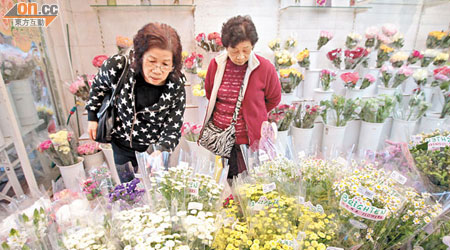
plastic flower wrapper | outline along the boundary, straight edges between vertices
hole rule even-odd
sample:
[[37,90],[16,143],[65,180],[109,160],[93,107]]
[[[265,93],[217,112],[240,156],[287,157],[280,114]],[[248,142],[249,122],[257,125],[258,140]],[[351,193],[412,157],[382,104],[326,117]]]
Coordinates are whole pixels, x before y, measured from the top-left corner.
[[360,89],[365,89],[370,86],[370,85],[376,81],[375,77],[370,74],[366,74],[364,77],[364,78],[360,87]]
[[192,52],[191,55],[187,56],[183,61],[184,61],[184,68],[186,72],[194,74],[197,74],[197,70],[202,67],[202,63],[204,58],[202,54],[194,52]]
[[314,126],[314,122],[318,116],[319,116],[321,111],[321,107],[318,105],[314,105],[311,103],[306,102],[302,102],[297,105],[297,107],[294,118],[293,122],[293,126],[300,128],[306,129],[315,127]]
[[384,95],[379,96],[365,99],[361,103],[361,111],[359,115],[362,121],[373,123],[383,123],[392,113],[394,106],[394,98],[390,96]]
[[348,49],[352,49],[355,48],[362,39],[362,36],[360,34],[356,33],[349,33],[351,34],[347,35],[345,44]]
[[199,33],[195,38],[197,45],[198,46],[203,49],[207,52],[217,52],[223,49],[223,46],[221,38],[219,33],[215,32],[213,32],[207,35],[206,37],[205,33]]
[[344,61],[345,65],[345,69],[354,69],[361,64],[364,66],[367,66],[367,62],[366,60],[369,53],[367,50],[361,47],[358,47],[353,50],[345,50],[344,54],[345,56]]
[[297,40],[295,38],[291,37],[290,37],[285,41],[284,48],[284,49],[288,50],[296,47],[297,45]]
[[277,125],[278,131],[284,131],[288,130],[292,121],[294,117],[295,107],[294,105],[281,104],[274,109],[269,113],[269,117],[268,120],[269,122],[273,122]]
[[136,178],[131,181],[127,183],[120,184],[114,187],[114,188],[109,195],[109,202],[114,204],[117,203],[119,204],[121,209],[127,209],[143,202],[143,198],[146,191],[137,185],[141,182]]
[[395,53],[394,53],[390,59],[391,64],[396,68],[400,68],[405,62],[408,58],[408,55],[405,53],[400,51]]
[[394,118],[406,121],[415,121],[421,118],[430,107],[430,104],[426,102],[424,93],[420,91],[416,91],[407,101],[402,94],[398,93],[395,96],[395,107],[393,113]]
[[434,49],[426,49],[423,53],[422,51],[423,57],[421,60],[421,67],[427,67],[429,66],[431,62],[433,62],[436,57],[437,57],[439,53],[440,52]]
[[308,49],[304,49],[304,50],[298,53],[296,57],[298,63],[300,67],[308,69],[310,68],[310,54]]
[[389,37],[391,37],[395,35],[398,31],[398,29],[396,25],[388,23],[387,23],[382,26],[382,30],[383,34]]
[[39,152],[47,154],[53,162],[60,166],[67,166],[75,164],[79,161],[76,154],[76,143],[73,137],[73,132],[66,130],[61,130],[55,133],[49,134],[50,139],[42,142],[37,148]]
[[414,160],[417,169],[426,177],[428,189],[434,192],[443,192],[447,191],[450,184],[450,175],[448,174],[450,163],[450,148],[448,140],[450,133],[447,131],[437,131],[427,134],[420,134],[417,139],[417,140],[410,150]]
[[341,127],[346,125],[348,121],[352,120],[356,118],[360,110],[358,106],[358,100],[347,99],[342,96],[333,94],[332,100],[321,101],[320,105],[322,108],[322,113],[320,114],[325,124]]
[[16,80],[26,79],[31,76],[36,65],[32,53],[25,53],[19,49],[15,47],[1,43],[0,48],[0,69],[5,83]]
[[442,39],[441,45],[440,47],[444,49],[448,49],[450,46],[450,32],[446,32],[446,36]]
[[413,50],[409,56],[407,60],[407,63],[410,64],[414,64],[423,58],[423,54],[419,53],[421,52],[417,50]]
[[283,50],[281,51],[276,51],[275,54],[275,66],[278,70],[279,69],[283,67],[289,67],[297,63],[297,61],[287,50]]
[[325,45],[333,38],[333,34],[330,32],[322,30],[320,33],[317,45],[317,50],[319,50]]
[[355,88],[357,83],[359,80],[359,76],[358,72],[348,72],[340,74],[340,78],[344,81],[344,86],[347,88]]
[[268,45],[269,47],[272,51],[276,51],[280,49],[281,47],[281,40],[278,38],[271,40]]
[[390,87],[395,88],[396,88],[402,84],[403,82],[411,76],[413,75],[414,71],[410,68],[407,66],[402,66],[397,72],[395,75],[392,86]]
[[365,43],[365,47],[368,48],[373,48],[375,45],[376,38],[379,31],[378,27],[374,26],[372,26],[367,28],[366,27],[365,34],[366,39]]
[[418,86],[424,86],[427,82],[428,75],[428,71],[425,69],[418,69],[414,71],[413,76],[413,77]]
[[392,38],[382,33],[379,33],[377,36],[377,43],[375,47],[375,49],[379,49],[381,45],[388,45],[392,43]]
[[447,53],[439,53],[435,58],[433,62],[433,65],[437,66],[441,66],[443,65],[447,62],[449,58],[449,54]]
[[333,65],[338,69],[339,69],[342,67],[340,66],[342,61],[341,58],[341,54],[342,50],[343,49],[339,48],[328,52],[327,54],[327,58],[331,61],[332,61]]
[[186,139],[187,140],[193,142],[197,142],[199,138],[200,133],[202,129],[202,124],[191,123],[189,122],[184,122],[182,127],[181,129],[182,137],[183,135]]
[[69,91],[78,98],[85,102],[89,101],[89,96],[92,83],[94,81],[95,75],[90,75],[84,74],[80,76],[73,82],[69,84]]
[[379,68],[384,64],[384,62],[388,61],[394,49],[384,44],[382,44],[379,49],[378,51],[377,58],[376,67]]
[[401,49],[404,45],[404,38],[403,34],[402,34],[398,32],[398,33],[395,34],[392,38],[392,46],[397,49]]
[[334,72],[324,69],[323,69],[320,74],[320,85],[322,90],[326,91],[330,89],[331,87],[331,82],[332,82],[336,79],[336,75]]
[[422,249],[435,249],[444,250],[448,249],[449,245],[450,227],[450,213],[448,207],[442,214],[435,218],[418,233],[412,240],[412,247],[417,248],[422,247]]
[[389,84],[389,83],[393,76],[394,70],[393,66],[387,65],[386,64],[382,66],[380,70],[381,74],[381,80],[385,88],[391,88],[391,86]]
[[279,70],[281,86],[283,94],[284,93],[292,93],[295,89],[300,83],[303,79],[304,78],[303,74],[296,69],[294,68],[290,68],[286,69],[281,69]]
[[446,33],[442,31],[433,31],[429,33],[426,40],[426,47],[429,49],[434,49],[440,46],[442,41],[446,35]]

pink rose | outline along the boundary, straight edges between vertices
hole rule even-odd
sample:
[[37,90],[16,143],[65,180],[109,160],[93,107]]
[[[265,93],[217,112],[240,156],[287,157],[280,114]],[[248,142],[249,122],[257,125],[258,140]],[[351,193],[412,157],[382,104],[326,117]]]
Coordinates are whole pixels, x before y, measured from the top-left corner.
[[203,33],[201,33],[197,35],[195,39],[197,42],[201,42],[201,41],[206,39],[206,35]]
[[349,72],[341,74],[341,76],[340,76],[342,80],[346,83],[348,83],[353,82],[351,83],[356,84],[359,79],[359,75],[358,72]]
[[443,74],[437,74],[434,76],[436,80],[443,81],[448,81],[449,79],[450,78]]
[[185,122],[181,128],[182,137],[183,136],[184,136],[188,133],[190,132],[191,128],[191,126],[189,122]]
[[331,40],[333,38],[333,34],[331,32],[325,31],[321,31],[320,33],[320,37],[325,37],[329,39],[327,40]]
[[377,39],[381,41],[383,43],[387,45],[387,44],[391,44],[392,42],[391,38],[390,38],[384,34],[383,33],[379,33],[381,34],[378,34]]
[[52,144],[51,140],[49,140],[51,139],[47,140],[41,143],[38,147],[38,151],[43,152],[50,148]]
[[372,27],[368,27],[365,32],[365,37],[368,39],[372,39],[376,37],[378,33],[378,28],[375,26],[370,26]]
[[95,56],[92,62],[93,66],[99,68],[100,68],[105,60],[108,59],[108,56],[104,55],[97,55],[99,56]]
[[366,79],[371,83],[372,83],[376,80],[375,77],[370,74],[368,74],[365,76],[365,80]]
[[415,50],[412,52],[412,56],[414,57],[418,57],[419,59],[423,58],[423,56],[420,52],[420,51]]
[[382,26],[382,31],[385,35],[390,37],[396,34],[398,30],[397,31],[397,27],[393,24],[386,24]]
[[380,71],[383,72],[393,72],[394,70],[394,68],[392,66],[384,64],[381,68]]
[[398,74],[402,74],[408,77],[412,75],[414,72],[410,67],[403,65],[405,66],[403,66],[399,69]]
[[76,79],[71,85],[70,83],[69,90],[72,94],[76,94],[79,89],[80,88],[84,86],[85,86],[84,81],[82,78],[78,77],[77,81]]

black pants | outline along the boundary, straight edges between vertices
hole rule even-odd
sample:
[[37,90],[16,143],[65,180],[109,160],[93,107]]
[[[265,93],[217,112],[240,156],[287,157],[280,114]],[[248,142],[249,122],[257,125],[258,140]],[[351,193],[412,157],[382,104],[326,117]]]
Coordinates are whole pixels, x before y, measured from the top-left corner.
[[[137,172],[138,166],[137,160],[136,158],[135,151],[130,148],[128,149],[122,147],[124,146],[118,145],[113,140],[111,143],[113,151],[114,159],[119,178],[122,183],[130,181],[134,179],[134,173]],[[128,164],[127,163],[131,163],[131,166]]]
[[245,162],[240,146],[242,145],[235,144],[231,152],[230,158],[228,160],[229,168],[228,177],[226,178],[230,179],[246,170]]

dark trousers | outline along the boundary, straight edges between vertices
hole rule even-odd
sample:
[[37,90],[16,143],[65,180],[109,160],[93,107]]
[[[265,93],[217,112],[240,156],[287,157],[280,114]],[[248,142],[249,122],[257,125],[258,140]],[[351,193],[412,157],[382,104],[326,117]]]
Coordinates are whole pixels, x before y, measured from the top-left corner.
[[244,158],[239,144],[235,144],[231,152],[230,158],[228,160],[229,168],[228,177],[226,178],[230,179],[246,170],[246,167]]
[[137,172],[138,166],[137,160],[136,158],[135,151],[131,149],[127,150],[113,142],[112,140],[111,144],[113,150],[114,160],[116,167],[120,180],[122,183],[131,181],[134,177],[134,173]]

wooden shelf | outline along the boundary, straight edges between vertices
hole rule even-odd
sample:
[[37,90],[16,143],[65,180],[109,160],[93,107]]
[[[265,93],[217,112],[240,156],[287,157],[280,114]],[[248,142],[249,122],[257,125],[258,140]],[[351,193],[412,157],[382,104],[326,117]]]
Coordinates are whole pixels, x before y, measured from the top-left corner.
[[102,9],[109,8],[180,8],[195,9],[196,5],[193,4],[189,5],[174,5],[176,4],[170,5],[171,4],[164,5],[160,4],[162,5],[89,5],[93,8],[104,8]]
[[324,9],[331,9],[356,10],[365,10],[373,8],[369,6],[352,6],[346,7],[328,6],[306,6],[294,5],[290,5],[288,6],[287,6],[280,8],[280,11],[290,9],[300,9],[304,8],[311,9],[315,9],[319,10]]

